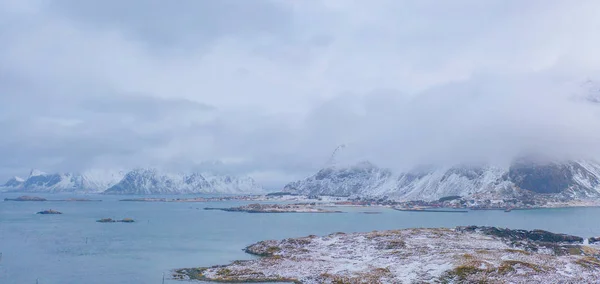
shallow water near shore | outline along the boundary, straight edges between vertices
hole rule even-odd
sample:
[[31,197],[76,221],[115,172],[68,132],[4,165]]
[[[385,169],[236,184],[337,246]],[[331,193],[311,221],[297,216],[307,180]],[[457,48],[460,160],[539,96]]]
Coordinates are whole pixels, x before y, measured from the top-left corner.
[[[473,211],[463,214],[441,213],[405,212],[375,207],[339,207],[346,214],[256,214],[203,210],[204,207],[229,207],[243,205],[249,202],[174,203],[146,202],[121,202],[117,200],[132,196],[108,196],[94,195],[80,196],[36,195],[54,199],[80,197],[104,200],[100,202],[0,202],[0,283],[15,284],[30,283],[49,284],[80,283],[162,283],[162,274],[167,276],[165,283],[183,283],[168,279],[171,269],[226,264],[234,260],[254,258],[241,250],[246,246],[261,240],[300,237],[312,234],[323,235],[335,232],[357,232],[418,227],[452,227],[462,225],[484,225],[504,227],[515,229],[542,229],[558,233],[565,233],[585,237],[600,236],[600,223],[596,221],[600,213],[600,208],[573,208],[502,211]],[[134,218],[137,223],[96,223],[99,218]],[[35,215],[36,212],[48,209],[60,210],[63,215]],[[0,199],[16,197],[20,194],[0,194]],[[365,212],[381,212],[381,214],[365,214]]]

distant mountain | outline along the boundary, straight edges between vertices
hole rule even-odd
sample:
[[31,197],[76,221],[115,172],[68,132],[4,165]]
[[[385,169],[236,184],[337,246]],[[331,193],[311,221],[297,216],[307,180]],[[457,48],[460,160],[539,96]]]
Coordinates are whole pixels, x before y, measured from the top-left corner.
[[290,183],[284,187],[284,191],[308,195],[335,195],[339,196],[360,195],[377,195],[382,189],[389,188],[394,181],[395,177],[390,170],[379,168],[368,162],[364,162],[348,167],[337,167],[333,166],[322,169],[314,175],[303,180]]
[[16,176],[10,179],[5,183],[4,187],[20,187],[25,181],[25,180],[19,177]]
[[206,193],[242,194],[249,193],[259,193],[264,192],[262,187],[255,182],[252,178],[248,177],[243,178],[230,176],[222,176],[203,173],[181,174],[166,173],[153,169],[138,169],[128,172],[120,182],[107,189],[104,193],[107,194],[183,194]]
[[36,170],[32,170],[28,178],[24,179],[17,177],[13,177],[0,187],[1,191],[41,192],[48,193],[71,192],[116,194],[191,194],[195,193],[234,194],[259,193],[265,192],[251,177],[237,177],[226,175],[215,175],[206,173],[176,174],[161,172],[155,169],[137,169],[125,173],[116,171],[88,171],[81,173],[55,173],[51,174]]
[[369,163],[363,163],[348,167],[329,167],[321,170],[314,175],[302,180],[290,183],[284,187],[284,191],[301,194],[311,195],[358,196],[386,196],[400,200],[434,200],[447,196],[470,196],[490,199],[503,198],[518,198],[538,194],[551,194],[571,199],[600,198],[600,164],[588,161],[548,162],[543,163],[526,160],[517,160],[508,168],[504,168],[489,166],[458,166],[424,170],[395,174],[387,169],[379,168]]
[[27,179],[16,177],[12,178],[3,185],[2,189],[6,191],[41,192],[57,193],[55,192],[84,192],[95,193],[104,191],[107,188],[117,183],[123,177],[122,173],[114,171],[88,171],[81,173],[56,173],[50,174],[33,169]]

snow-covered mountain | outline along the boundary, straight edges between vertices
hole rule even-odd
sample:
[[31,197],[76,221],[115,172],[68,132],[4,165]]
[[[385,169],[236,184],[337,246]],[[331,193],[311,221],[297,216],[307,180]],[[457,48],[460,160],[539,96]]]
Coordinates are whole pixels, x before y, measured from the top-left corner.
[[32,170],[26,179],[15,177],[7,181],[0,189],[4,191],[39,192],[55,193],[66,192],[98,193],[115,194],[168,194],[217,193],[232,194],[261,193],[265,190],[250,177],[237,177],[226,175],[215,175],[206,173],[176,174],[162,172],[155,169],[137,169],[128,172],[96,170],[79,173],[55,173],[51,174],[36,170]]
[[25,181],[24,179],[17,176],[15,176],[7,181],[4,185],[4,187],[12,188],[16,188],[21,186]]
[[83,192],[94,193],[101,192],[115,184],[123,178],[123,173],[118,171],[91,170],[81,173],[56,173],[50,174],[35,169],[30,172],[28,178],[24,179],[17,177],[12,178],[2,186],[2,190],[9,191],[38,192],[47,192],[51,193],[64,192]]
[[369,163],[362,163],[348,167],[331,167],[320,170],[318,173],[303,180],[290,183],[284,187],[284,191],[308,195],[363,196],[386,196],[400,200],[434,200],[447,196],[471,196],[491,199],[498,198],[516,198],[538,194],[551,194],[568,198],[600,198],[600,164],[588,161],[548,162],[540,163],[520,159],[507,168],[488,166],[458,166],[407,172],[396,174],[387,169],[379,168]]
[[181,174],[166,173],[155,169],[136,169],[127,173],[121,181],[108,189],[103,193],[110,194],[181,194],[204,193],[220,193],[231,194],[254,193],[259,193],[263,192],[263,188],[259,185],[250,177],[244,177],[222,176],[203,173]]

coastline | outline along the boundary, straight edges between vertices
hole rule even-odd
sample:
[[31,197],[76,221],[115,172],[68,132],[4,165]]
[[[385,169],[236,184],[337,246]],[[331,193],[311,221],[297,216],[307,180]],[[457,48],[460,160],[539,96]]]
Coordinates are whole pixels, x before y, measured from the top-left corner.
[[229,264],[197,268],[173,269],[173,279],[231,283],[276,282],[311,283],[412,283],[416,282],[467,283],[482,281],[522,283],[535,277],[536,283],[563,282],[590,282],[600,274],[600,246],[584,244],[584,240],[580,237],[537,230],[528,231],[488,227],[466,226],[452,229],[436,228],[392,230],[360,233],[335,233],[320,237],[312,235],[305,237],[262,241],[246,247],[243,251],[260,258],[252,260],[234,261]]
[[237,207],[223,208],[214,208],[208,207],[203,210],[219,210],[229,212],[259,213],[325,213],[345,213],[341,211],[323,209],[316,205],[316,203],[307,203],[285,204],[263,204],[256,203]]

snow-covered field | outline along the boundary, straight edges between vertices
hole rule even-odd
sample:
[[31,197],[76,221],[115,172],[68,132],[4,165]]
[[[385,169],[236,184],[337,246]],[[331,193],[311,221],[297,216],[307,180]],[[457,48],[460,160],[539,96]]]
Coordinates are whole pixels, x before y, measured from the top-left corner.
[[[511,235],[501,237],[474,229],[410,229],[347,234],[337,233],[321,237],[314,236],[276,241],[262,241],[246,248],[246,252],[263,256],[259,259],[247,261],[236,261],[228,265],[206,268],[177,270],[174,276],[178,279],[187,278],[206,280],[242,282],[249,281],[289,281],[299,283],[596,283],[600,277],[600,261],[597,257],[600,253],[597,246],[583,245],[578,238],[564,237],[570,244],[556,242],[556,237],[562,240],[563,236],[541,231],[518,231],[506,230],[499,233]],[[520,237],[532,235],[541,236],[542,242]]]

